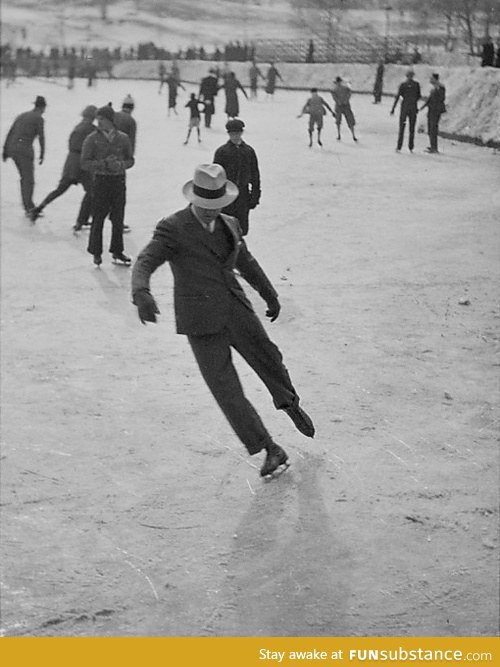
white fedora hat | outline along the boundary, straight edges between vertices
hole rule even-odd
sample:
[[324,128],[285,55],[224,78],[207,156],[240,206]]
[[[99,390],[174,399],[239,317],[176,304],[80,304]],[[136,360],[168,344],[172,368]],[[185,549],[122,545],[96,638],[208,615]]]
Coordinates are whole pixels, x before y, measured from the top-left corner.
[[196,167],[193,179],[189,181],[183,186],[182,191],[187,200],[199,207],[209,209],[219,209],[228,205],[236,199],[239,193],[238,187],[233,183],[227,179],[226,173],[223,167],[217,164],[201,164]]

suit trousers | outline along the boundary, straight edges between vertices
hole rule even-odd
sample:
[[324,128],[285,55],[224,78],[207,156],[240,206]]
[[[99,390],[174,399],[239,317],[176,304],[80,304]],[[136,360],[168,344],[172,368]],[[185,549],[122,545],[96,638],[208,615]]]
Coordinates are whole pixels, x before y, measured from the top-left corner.
[[26,155],[15,154],[11,156],[20,175],[20,182],[22,202],[26,212],[34,208],[33,197],[35,181],[34,180],[34,158]]
[[255,313],[242,304],[237,298],[233,296],[231,304],[232,311],[230,320],[225,328],[218,333],[200,336],[188,335],[188,339],[203,377],[205,381],[231,426],[250,454],[254,454],[262,450],[272,439],[255,409],[245,396],[239,377],[233,364],[231,347],[237,350],[240,354],[261,379],[271,394],[276,409],[281,409],[298,404],[299,400],[278,348],[269,338],[262,324]]
[[429,112],[427,117],[428,131],[429,140],[431,149],[437,151],[438,149],[438,130],[441,113]]
[[114,176],[96,175],[94,185],[93,214],[88,246],[88,253],[95,255],[102,255],[103,245],[103,227],[106,216],[109,215],[112,226],[111,240],[109,250],[113,254],[121,254],[124,248],[123,239],[123,223],[126,194],[125,175]]
[[413,150],[414,146],[415,127],[416,123],[417,113],[416,109],[407,109],[402,107],[400,112],[399,123],[399,131],[397,145],[398,151],[402,148],[405,129],[407,118],[409,125],[408,146],[410,150]]
[[[86,224],[90,218],[92,203],[92,175],[88,172],[83,172],[79,181],[82,185],[85,191],[85,193],[81,203],[77,219],[77,223],[80,225]],[[57,187],[46,196],[39,206],[39,209],[42,210],[50,203],[63,194],[73,185],[77,184],[77,181],[66,176],[63,176],[60,181]]]

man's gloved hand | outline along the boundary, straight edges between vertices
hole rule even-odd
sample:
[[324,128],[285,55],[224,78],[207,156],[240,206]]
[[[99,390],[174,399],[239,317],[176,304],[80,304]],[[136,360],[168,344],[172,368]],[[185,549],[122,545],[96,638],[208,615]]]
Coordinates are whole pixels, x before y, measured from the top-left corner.
[[250,195],[249,204],[249,208],[250,210],[254,209],[258,206],[260,199],[260,193],[255,195],[251,194]]
[[7,162],[8,156],[6,152],[3,152],[2,155],[2,159],[5,163],[6,160]]
[[266,317],[270,318],[270,321],[273,322],[278,318],[281,308],[278,298],[274,297],[273,299],[269,300],[267,304],[268,308],[266,312]]
[[133,303],[137,306],[139,318],[142,324],[146,324],[146,322],[151,322],[156,323],[157,319],[155,315],[160,313],[155,300],[149,291],[143,289],[136,293],[133,298]]

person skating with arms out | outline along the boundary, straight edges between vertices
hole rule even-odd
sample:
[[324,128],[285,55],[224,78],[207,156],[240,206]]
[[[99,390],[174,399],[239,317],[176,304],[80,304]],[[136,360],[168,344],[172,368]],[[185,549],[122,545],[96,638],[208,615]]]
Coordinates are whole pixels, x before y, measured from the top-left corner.
[[187,145],[189,140],[192,129],[196,128],[198,140],[198,144],[201,142],[200,127],[200,120],[201,116],[200,111],[200,104],[202,104],[199,99],[197,99],[195,94],[191,93],[189,101],[185,105],[186,108],[189,108],[190,112],[190,116],[187,136],[184,145]]
[[320,147],[322,146],[321,137],[321,133],[323,126],[323,117],[326,113],[325,109],[329,110],[335,119],[335,113],[328,104],[318,93],[317,88],[311,88],[311,97],[306,102],[301,112],[298,116],[300,119],[305,113],[309,114],[309,124],[308,128],[309,140],[309,147],[311,147],[314,128],[315,126],[317,129],[317,141]]
[[262,269],[247,247],[237,219],[220,212],[236,198],[239,190],[227,177],[223,167],[217,164],[202,164],[195,169],[194,177],[183,186],[183,194],[189,203],[187,207],[161,220],[157,225],[151,241],[138,255],[132,274],[132,299],[142,323],[155,322],[159,310],[150,290],[150,275],[165,262],[169,262],[174,278],[174,305],[177,333],[186,335],[204,379],[231,426],[251,456],[265,450],[265,459],[260,471],[262,477],[271,476],[289,464],[288,456],[283,448],[273,440],[255,409],[246,397],[232,360],[232,349],[237,350],[265,384],[271,395],[276,408],[285,412],[302,434],[312,438],[315,433],[313,422],[299,404],[299,398],[284,364],[280,350],[270,339],[236,277],[235,270],[257,291],[267,304],[266,316],[273,322],[278,318],[281,309],[277,293]]

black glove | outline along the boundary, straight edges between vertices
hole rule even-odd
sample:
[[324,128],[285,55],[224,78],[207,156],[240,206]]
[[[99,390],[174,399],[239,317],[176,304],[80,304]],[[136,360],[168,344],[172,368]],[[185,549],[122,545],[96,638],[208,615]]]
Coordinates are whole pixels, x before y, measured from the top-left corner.
[[148,290],[141,290],[134,295],[133,302],[138,307],[138,315],[142,324],[146,324],[146,322],[150,322],[157,323],[156,314],[160,314],[160,312],[154,298]]
[[256,208],[259,203],[260,197],[260,193],[256,195],[251,194],[250,196],[249,203],[249,209],[251,210]]
[[270,321],[273,322],[278,318],[281,308],[278,298],[274,296],[274,298],[270,300],[267,304],[268,308],[266,312],[266,317],[270,318]]
[[3,152],[2,155],[2,159],[4,162],[7,161],[8,157],[7,153]]

